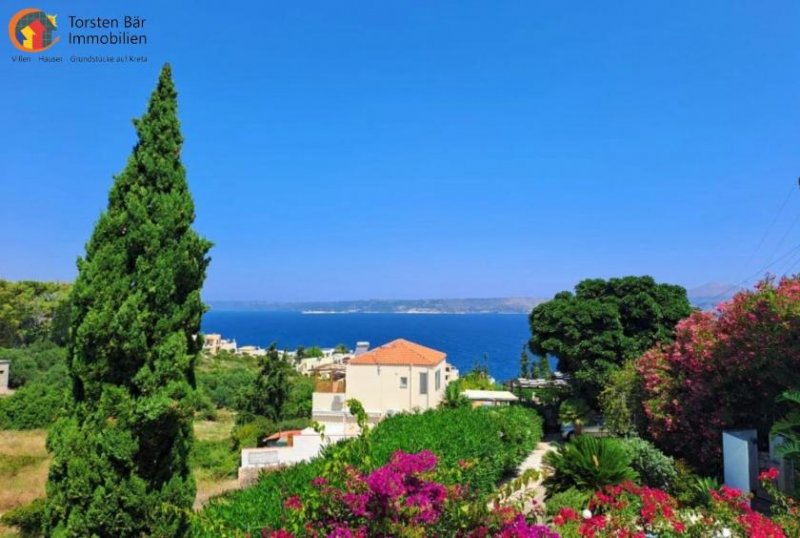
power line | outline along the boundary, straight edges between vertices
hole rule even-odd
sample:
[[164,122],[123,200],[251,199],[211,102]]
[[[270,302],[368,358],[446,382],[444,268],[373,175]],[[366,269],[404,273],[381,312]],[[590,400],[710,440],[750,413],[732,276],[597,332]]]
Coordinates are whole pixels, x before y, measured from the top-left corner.
[[761,248],[772,229],[779,218],[792,195],[797,187],[796,185],[792,185],[791,189],[790,189],[772,220],[754,249],[745,267],[751,267],[756,255]]
[[792,222],[789,227],[781,238],[769,259],[773,259],[783,245],[785,241],[800,219],[800,213],[798,213]]
[[740,287],[751,280],[751,279],[764,273],[767,269],[797,253],[800,253],[800,244],[798,244],[778,258],[747,277],[738,283],[732,286],[716,296],[711,300],[715,301],[725,296],[730,292]]

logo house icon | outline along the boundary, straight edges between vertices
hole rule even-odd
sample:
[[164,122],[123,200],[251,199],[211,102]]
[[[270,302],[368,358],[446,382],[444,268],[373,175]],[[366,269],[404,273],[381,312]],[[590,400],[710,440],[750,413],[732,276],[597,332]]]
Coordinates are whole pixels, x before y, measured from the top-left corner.
[[59,41],[58,37],[54,36],[56,29],[56,15],[48,15],[44,11],[33,8],[27,8],[17,12],[11,19],[9,23],[9,36],[13,45],[23,52],[34,53],[45,51]]

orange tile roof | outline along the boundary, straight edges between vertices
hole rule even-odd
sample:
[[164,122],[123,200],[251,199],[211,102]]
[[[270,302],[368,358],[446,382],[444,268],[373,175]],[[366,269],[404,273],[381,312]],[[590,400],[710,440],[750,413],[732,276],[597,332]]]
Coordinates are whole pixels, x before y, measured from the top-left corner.
[[349,360],[349,364],[354,365],[403,365],[426,366],[436,366],[446,358],[446,354],[441,352],[404,339],[397,339]]
[[293,437],[302,433],[302,430],[286,430],[284,431],[280,431],[269,436],[264,438],[264,441],[268,441],[277,440],[283,438]]

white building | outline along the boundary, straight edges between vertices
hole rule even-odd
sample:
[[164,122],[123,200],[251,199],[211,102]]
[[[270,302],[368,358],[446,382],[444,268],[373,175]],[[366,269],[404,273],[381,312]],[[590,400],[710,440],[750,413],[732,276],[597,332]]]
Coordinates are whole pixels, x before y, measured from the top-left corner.
[[323,445],[360,434],[355,417],[348,412],[347,400],[354,399],[360,402],[367,414],[369,424],[375,424],[388,415],[437,407],[443,399],[448,377],[452,380],[457,371],[447,363],[445,353],[402,339],[398,339],[372,350],[364,350],[347,363],[344,383],[331,381],[318,384],[318,390],[312,395],[312,419],[324,427],[324,438],[312,428],[294,432],[286,446],[246,449],[242,453],[242,467],[239,474],[241,483],[253,480],[261,469],[290,464],[310,459],[318,454]]
[[469,400],[473,407],[486,406],[508,405],[519,400],[517,396],[508,391],[485,390],[469,389],[462,392],[463,396]]

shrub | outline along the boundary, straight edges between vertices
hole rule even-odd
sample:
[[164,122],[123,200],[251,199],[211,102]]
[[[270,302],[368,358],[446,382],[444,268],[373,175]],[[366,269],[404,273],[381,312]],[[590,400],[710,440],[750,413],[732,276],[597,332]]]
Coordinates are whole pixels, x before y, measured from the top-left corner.
[[554,515],[558,513],[564,508],[568,508],[574,510],[579,513],[587,507],[592,494],[591,492],[581,490],[574,488],[570,488],[566,490],[556,493],[549,498],[546,503],[546,508],[548,515]]
[[666,455],[649,442],[637,437],[621,439],[622,446],[631,458],[631,466],[637,473],[643,485],[661,489],[670,490],[677,478],[677,472],[674,459]]
[[42,382],[35,382],[23,386],[10,396],[0,399],[0,429],[28,429],[45,428],[54,422],[61,412],[64,401],[65,389],[63,379],[61,384],[54,384]]
[[370,453],[376,464],[386,463],[394,451],[416,452],[427,449],[437,453],[444,468],[452,468],[462,460],[474,460],[478,462],[464,477],[472,488],[480,492],[488,492],[500,479],[511,474],[519,463],[536,445],[541,438],[541,419],[533,412],[516,406],[501,408],[460,408],[441,410],[430,410],[420,414],[405,414],[392,417],[381,423],[375,430],[371,437]]
[[235,425],[231,434],[233,450],[239,450],[243,448],[250,448],[258,446],[261,439],[274,433],[286,430],[304,429],[310,425],[311,421],[305,418],[285,420],[277,423],[265,417],[255,416],[249,416],[247,421]]
[[9,388],[17,388],[34,381],[45,380],[55,380],[58,376],[62,379],[66,378],[66,372],[65,349],[48,342],[39,342],[28,347],[13,349],[0,349],[0,360],[7,360],[12,362],[9,374]]
[[216,420],[217,415],[216,411],[216,407],[210,397],[203,390],[198,388],[193,391],[188,398],[189,404],[195,413],[195,417],[201,420]]
[[572,488],[587,491],[596,491],[606,486],[637,479],[638,475],[631,467],[631,458],[618,439],[585,436],[578,436],[556,450],[545,455],[543,462],[553,473],[544,480],[548,495]]
[[255,383],[256,374],[253,370],[240,366],[215,369],[211,371],[197,371],[197,387],[204,392],[218,408],[239,409],[247,389]]
[[754,291],[739,292],[730,302],[718,307],[718,312],[696,312],[677,325],[675,342],[668,346],[651,349],[638,360],[638,370],[643,380],[644,404],[648,422],[648,431],[658,446],[673,455],[684,458],[698,468],[715,470],[721,468],[721,433],[724,429],[750,423],[757,428],[762,439],[766,439],[769,429],[785,410],[774,399],[785,390],[800,386],[800,355],[797,336],[800,331],[800,277],[781,279],[777,284],[770,278],[759,283]]
[[450,408],[467,407],[471,405],[469,400],[463,395],[460,383],[456,380],[448,383],[445,389],[444,397],[439,406]]
[[283,498],[294,495],[302,497],[307,494],[311,486],[311,481],[322,473],[323,461],[318,458],[309,462],[302,462],[285,469],[262,473],[256,484],[248,488],[230,493],[211,499],[201,512],[193,519],[193,535],[197,538],[213,538],[236,535],[232,529],[255,533],[262,527],[280,524],[284,515]]
[[676,469],[676,479],[673,483],[672,489],[669,492],[678,499],[678,501],[687,506],[708,506],[711,501],[710,490],[719,488],[720,484],[716,478],[697,475],[684,460],[678,460],[675,465]]
[[231,450],[231,443],[227,440],[195,440],[190,455],[190,467],[194,470],[202,470],[206,472],[209,477],[216,480],[236,476],[239,462],[239,453]]
[[43,536],[43,532],[45,501],[44,499],[36,499],[30,503],[11,509],[0,517],[0,523],[6,526],[12,526],[16,527],[21,538],[33,538]]
[[779,401],[787,403],[790,407],[788,413],[773,425],[771,432],[773,436],[779,435],[784,438],[784,442],[778,447],[777,454],[792,460],[798,465],[800,465],[800,390],[792,390],[785,392],[779,396]]
[[284,418],[288,419],[295,418],[310,418],[312,409],[312,397],[315,383],[314,378],[293,373],[289,376],[290,390],[284,409]]
[[628,360],[617,370],[610,374],[608,382],[603,389],[598,399],[604,419],[605,427],[613,433],[620,436],[643,433],[646,428],[645,418],[642,406],[642,379],[636,368],[636,361]]
[[441,470],[460,469],[462,482],[473,487],[477,495],[485,494],[524,459],[541,438],[541,421],[535,413],[518,407],[431,410],[424,413],[396,415],[379,423],[366,440],[354,439],[333,445],[320,456],[310,462],[263,474],[255,486],[214,498],[207,504],[195,525],[196,536],[220,536],[219,528],[234,528],[253,533],[262,528],[279,526],[283,512],[282,499],[292,495],[302,497],[308,493],[312,479],[321,475],[326,468],[339,467],[334,462],[353,466],[363,471],[369,471],[388,462],[395,451],[416,452],[428,449],[437,453]]
[[709,509],[681,509],[675,499],[662,490],[626,482],[619,485],[607,486],[593,496],[589,504],[589,513],[581,516],[569,508],[562,509],[553,519],[554,525],[564,538],[590,537],[595,538],[662,536],[723,537],[786,538],[793,535],[787,534],[778,523],[752,510],[746,497],[737,490],[724,487],[720,490],[712,492],[713,502]]
[[388,464],[366,474],[347,467],[342,474],[315,478],[312,487],[305,497],[289,496],[284,501],[287,517],[282,530],[262,529],[261,535],[301,537],[390,536],[402,537],[437,536],[497,536],[539,538],[559,538],[556,534],[542,525],[527,521],[525,517],[512,508],[502,508],[493,511],[467,488],[460,486],[447,487],[441,480],[441,473],[437,468],[438,458],[428,450],[413,455],[399,451],[393,454]]

